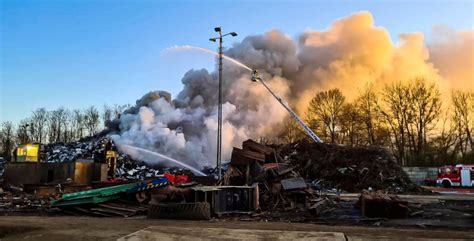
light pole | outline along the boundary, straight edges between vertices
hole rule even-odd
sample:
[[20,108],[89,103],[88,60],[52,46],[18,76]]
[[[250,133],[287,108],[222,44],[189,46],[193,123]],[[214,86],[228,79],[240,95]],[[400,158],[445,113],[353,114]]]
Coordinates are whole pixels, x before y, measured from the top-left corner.
[[20,127],[24,128],[24,134],[23,141],[22,139],[23,144],[27,144],[29,141],[28,132],[27,127],[31,125],[27,123],[25,124]]
[[222,132],[222,79],[223,57],[222,55],[223,49],[222,45],[223,41],[223,37],[227,36],[229,35],[233,37],[237,36],[237,33],[231,32],[223,35],[220,27],[215,27],[214,29],[219,35],[218,37],[210,38],[210,41],[215,42],[219,39],[219,49],[218,54],[219,52],[218,58],[219,62],[218,75],[219,84],[218,97],[218,123],[217,146],[217,156],[216,163],[218,174],[218,182],[221,178],[220,166],[221,166]]

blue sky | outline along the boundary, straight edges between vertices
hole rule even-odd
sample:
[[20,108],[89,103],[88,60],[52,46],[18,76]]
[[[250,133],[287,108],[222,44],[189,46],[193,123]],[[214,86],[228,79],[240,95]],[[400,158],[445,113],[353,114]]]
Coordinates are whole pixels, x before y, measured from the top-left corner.
[[132,103],[150,90],[164,89],[176,95],[182,89],[181,78],[190,68],[214,68],[213,56],[191,52],[180,52],[162,55],[162,50],[174,45],[189,44],[216,50],[217,45],[207,40],[215,35],[213,28],[219,25],[226,31],[235,31],[240,35],[236,38],[227,40],[226,45],[230,46],[233,42],[240,41],[247,35],[260,34],[272,28],[277,28],[294,37],[306,29],[325,29],[334,20],[357,11],[368,10],[373,14],[376,25],[388,28],[394,43],[399,33],[417,31],[423,32],[428,39],[434,25],[446,25],[458,30],[473,28],[473,1],[279,1],[224,1],[94,0],[40,1],[2,0],[0,8],[0,122],[7,120],[15,122],[30,115],[32,110],[41,107],[52,109],[62,106],[71,109],[95,105],[101,108],[103,104],[119,104]]

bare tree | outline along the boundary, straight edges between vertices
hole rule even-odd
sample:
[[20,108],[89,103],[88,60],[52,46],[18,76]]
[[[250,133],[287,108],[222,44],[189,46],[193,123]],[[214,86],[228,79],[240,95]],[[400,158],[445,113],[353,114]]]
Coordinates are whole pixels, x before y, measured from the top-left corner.
[[111,121],[113,117],[113,107],[107,106],[109,105],[104,105],[103,108],[102,117],[103,121],[103,125],[106,126],[107,126],[107,123]]
[[6,160],[10,160],[11,159],[11,155],[15,145],[15,141],[13,125],[11,121],[7,121],[2,123],[0,132],[1,148],[1,154]]
[[99,120],[100,116],[98,111],[94,106],[90,106],[90,107],[86,109],[84,114],[85,120],[85,125],[87,128],[89,132],[89,135],[95,135],[97,132],[99,124]]
[[307,120],[311,127],[318,130],[319,129],[324,134],[329,137],[331,143],[335,143],[337,138],[337,134],[341,127],[341,114],[344,106],[345,98],[339,89],[333,89],[317,93],[316,95],[310,102],[307,113]]
[[399,82],[386,86],[382,92],[383,96],[382,101],[384,106],[379,106],[379,110],[383,115],[389,126],[392,133],[394,144],[398,158],[403,165],[413,164],[424,160],[424,156],[427,143],[427,133],[431,131],[439,116],[441,104],[439,88],[434,84],[429,84],[424,78],[418,78],[407,84]]
[[56,142],[56,140],[58,129],[58,123],[57,119],[58,119],[56,111],[49,111],[48,114],[47,128],[48,132],[48,142],[53,143],[51,142]]
[[370,145],[374,145],[376,141],[375,132],[375,128],[377,112],[377,106],[376,108],[377,98],[375,93],[372,89],[370,85],[362,91],[359,97],[355,101],[357,106],[360,111],[361,118],[364,124],[364,128],[366,133],[366,143]]
[[[424,78],[417,78],[410,87],[411,96],[410,100],[414,110],[412,116],[413,117],[413,128],[408,128],[415,130],[411,133],[410,140],[413,158],[420,160],[424,160],[425,149],[427,142],[427,134],[433,130],[434,125],[437,121],[441,110],[441,101],[439,89],[434,83],[428,83]],[[412,122],[405,122],[408,123],[412,123]]]
[[81,110],[77,109],[76,109],[72,111],[72,122],[71,126],[73,130],[73,139],[81,139],[83,136],[83,132],[85,129],[85,118]]
[[474,130],[474,92],[470,91],[465,91],[457,90],[452,93],[452,102],[454,111],[453,116],[453,121],[456,125],[458,142],[457,145],[463,157],[466,155],[469,150],[474,150],[474,143],[473,139],[472,134]]
[[64,141],[64,134],[63,132],[67,129],[65,128],[67,115],[65,108],[63,107],[59,107],[55,112],[56,116],[57,126],[58,127],[57,132],[56,141]]
[[354,100],[355,108],[357,108],[361,119],[360,121],[363,123],[361,127],[364,131],[360,134],[362,137],[361,144],[370,145],[390,146],[390,132],[385,121],[383,114],[379,110],[378,105],[379,101],[379,97],[377,93],[373,90],[372,86],[368,85],[360,93],[358,97]]
[[112,112],[113,116],[112,114],[112,119],[116,119],[120,118],[121,114],[127,109],[131,107],[130,106],[129,104],[121,105],[115,104],[112,109],[114,110]]
[[441,126],[438,135],[432,138],[431,143],[433,154],[433,161],[435,161],[434,165],[451,164],[455,163],[456,155],[459,150],[456,146],[457,141],[456,128],[455,122],[451,121],[452,117],[452,108],[446,109],[441,116]]
[[76,140],[75,120],[75,115],[74,111],[67,110],[67,117],[68,121],[67,126],[67,134],[68,132],[67,138],[67,142],[74,141]]
[[46,140],[46,126],[48,118],[48,113],[45,108],[38,108],[37,110],[33,111],[33,114],[31,120],[32,129],[34,130],[32,137],[34,141],[41,143]]
[[31,138],[30,137],[30,133],[29,128],[31,128],[31,124],[29,120],[30,119],[24,119],[19,122],[18,127],[16,130],[16,139],[18,140],[19,144],[25,144],[29,142],[30,142]]
[[343,110],[341,114],[341,125],[342,143],[354,146],[362,144],[363,140],[363,132],[362,134],[363,126],[363,118],[359,110],[356,105],[357,104],[349,103],[345,104]]
[[408,109],[411,108],[408,103],[409,93],[409,87],[405,86],[400,82],[396,82],[385,87],[382,93],[382,103],[377,105],[380,112],[385,118],[390,128],[393,138],[393,142],[396,149],[395,154],[397,158],[402,165],[406,165],[406,157],[405,148],[407,140],[407,130],[404,128],[407,126],[405,122],[408,121],[406,116],[409,111]]
[[69,142],[72,141],[72,138],[70,130],[71,120],[71,113],[69,110],[65,109],[63,116],[62,122],[62,134],[61,141],[65,142]]
[[67,112],[65,108],[61,107],[56,110],[52,111],[49,112],[48,124],[49,138],[49,142],[57,142],[64,141],[64,133],[63,133],[67,128],[66,129],[67,116]]
[[299,125],[298,124],[291,116],[287,116],[284,120],[280,127],[281,132],[279,133],[278,138],[282,143],[290,143],[294,142],[298,139],[304,138],[306,136]]
[[[44,108],[39,108],[33,111],[31,117],[22,120],[15,129],[14,139],[20,143],[35,142],[43,143],[64,142],[70,142],[82,138],[86,135],[93,135],[97,133],[100,126],[100,120],[101,116],[96,107],[91,106],[84,110],[76,109],[72,111],[62,107],[52,111],[49,111]],[[119,117],[120,115],[130,105],[115,105],[112,107],[104,106],[104,111],[102,117],[104,121],[111,121]]]

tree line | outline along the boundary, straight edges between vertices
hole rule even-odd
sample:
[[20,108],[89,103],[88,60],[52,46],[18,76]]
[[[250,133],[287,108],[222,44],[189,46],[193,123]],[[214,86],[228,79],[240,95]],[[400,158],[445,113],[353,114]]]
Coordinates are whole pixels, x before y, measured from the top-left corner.
[[91,136],[96,134],[104,127],[107,122],[119,117],[122,112],[131,105],[116,105],[111,106],[104,105],[101,110],[94,106],[83,109],[79,109],[69,110],[63,107],[53,110],[48,110],[45,108],[39,108],[33,111],[30,117],[23,119],[15,125],[10,121],[6,121],[1,124],[0,131],[0,155],[9,160],[13,150],[17,145],[27,143],[43,143],[68,142],[75,141],[87,136]]
[[[316,93],[310,103],[306,113],[306,120],[309,125],[325,142],[343,144],[351,146],[382,146],[388,148],[394,155],[400,164],[410,166],[431,166],[460,163],[474,163],[474,90],[456,90],[452,92],[449,101],[442,97],[439,87],[434,83],[422,78],[417,78],[406,82],[396,82],[386,85],[380,91],[375,91],[373,87],[369,86],[360,91],[354,100],[348,101],[338,88]],[[294,120],[288,118],[281,126],[282,132],[277,138],[279,142],[292,142],[306,136]]]
[[[342,144],[352,146],[382,146],[388,148],[394,155],[400,164],[410,166],[432,166],[459,163],[474,163],[474,90],[454,90],[449,99],[442,97],[439,87],[434,83],[421,77],[405,82],[393,82],[376,91],[372,86],[368,86],[359,92],[357,97],[349,101],[338,88],[316,93],[310,102],[305,115],[306,122],[325,142]],[[47,143],[75,141],[87,136],[94,135],[105,126],[105,123],[118,117],[130,105],[105,105],[100,111],[95,105],[82,110],[69,110],[62,107],[51,111],[41,108],[33,111],[30,117],[22,120],[16,125],[8,121],[2,123],[0,131],[0,154],[8,159],[14,147],[19,144],[32,142]],[[295,121],[289,117],[279,125],[280,133],[272,142],[289,143],[307,137]]]

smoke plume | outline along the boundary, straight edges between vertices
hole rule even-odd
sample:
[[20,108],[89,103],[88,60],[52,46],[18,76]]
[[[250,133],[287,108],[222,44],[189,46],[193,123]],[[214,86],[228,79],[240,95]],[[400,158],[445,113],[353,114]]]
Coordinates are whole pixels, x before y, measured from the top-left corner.
[[[375,26],[372,15],[368,12],[359,12],[335,21],[325,30],[308,30],[299,35],[295,40],[278,30],[271,30],[261,35],[249,36],[227,50],[225,54],[259,71],[272,89],[297,109],[300,114],[304,114],[310,99],[319,91],[337,87],[350,99],[357,96],[358,90],[369,84],[379,88],[393,81],[407,81],[421,76],[437,83],[444,92],[454,88],[473,87],[473,31],[456,32],[452,30],[442,38],[436,38],[433,43],[426,45],[422,33],[410,33],[400,34],[397,42],[393,44],[386,28]],[[137,101],[136,105],[128,110],[120,117],[119,124],[120,133],[113,137],[117,142],[136,146],[164,154],[196,167],[212,166],[215,161],[217,125],[217,92],[218,80],[216,71],[201,70],[189,70],[182,79],[183,89],[173,100],[168,93],[161,91],[150,92]],[[274,126],[282,121],[288,114],[278,103],[260,84],[251,82],[249,70],[225,61],[224,74],[223,141],[223,158],[228,161],[233,146],[239,146],[242,141],[248,138],[270,137],[275,134]],[[133,152],[134,158],[146,160],[148,157]]]

